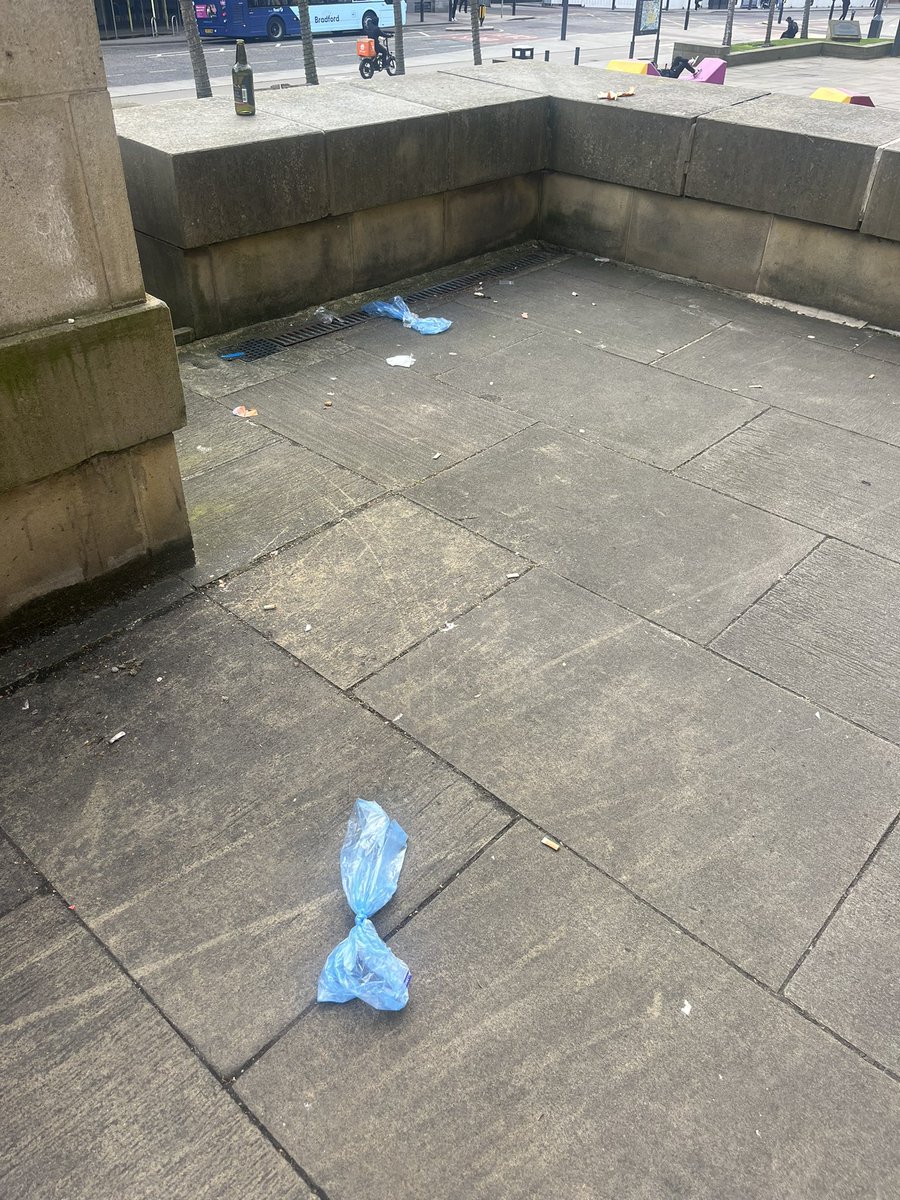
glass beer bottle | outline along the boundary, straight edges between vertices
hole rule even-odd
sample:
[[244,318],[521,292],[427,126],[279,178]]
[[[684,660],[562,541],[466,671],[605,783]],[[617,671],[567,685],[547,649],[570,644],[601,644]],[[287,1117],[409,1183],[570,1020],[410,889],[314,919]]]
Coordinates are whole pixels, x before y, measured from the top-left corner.
[[245,42],[240,38],[236,43],[236,59],[232,69],[232,76],[235,110],[237,115],[246,116],[255,115],[255,101],[252,69],[247,62]]

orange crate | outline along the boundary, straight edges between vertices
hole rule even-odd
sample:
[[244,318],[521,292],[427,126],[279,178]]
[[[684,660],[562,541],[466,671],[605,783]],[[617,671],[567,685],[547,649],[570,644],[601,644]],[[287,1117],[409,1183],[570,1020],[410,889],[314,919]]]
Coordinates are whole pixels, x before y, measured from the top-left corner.
[[373,39],[369,38],[359,38],[356,44],[358,57],[365,58],[374,57],[375,53],[375,44]]

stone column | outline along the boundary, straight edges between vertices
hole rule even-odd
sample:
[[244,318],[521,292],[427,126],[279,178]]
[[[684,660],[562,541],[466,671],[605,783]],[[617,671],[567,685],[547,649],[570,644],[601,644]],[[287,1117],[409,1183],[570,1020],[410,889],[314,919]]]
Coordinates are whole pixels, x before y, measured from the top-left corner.
[[184,423],[184,405],[168,308],[144,292],[91,0],[49,5],[43,0],[0,0],[0,335],[0,634],[33,620],[73,594],[142,576],[192,560],[191,540],[172,432]]

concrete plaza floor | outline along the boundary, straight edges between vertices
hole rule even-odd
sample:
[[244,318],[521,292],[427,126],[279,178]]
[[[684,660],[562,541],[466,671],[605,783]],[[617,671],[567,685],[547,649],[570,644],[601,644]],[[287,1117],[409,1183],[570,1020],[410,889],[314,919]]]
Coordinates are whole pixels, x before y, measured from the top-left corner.
[[[900,638],[900,342],[882,332],[815,319],[584,257],[463,290],[421,309],[453,318],[450,332],[428,339],[383,319],[248,364],[216,357],[217,343],[182,352],[190,422],[178,436],[198,566],[0,657],[0,911],[1,1193],[6,1200],[180,1198],[397,1200],[548,1197],[839,1200],[900,1195],[900,831]],[[402,1014],[314,1004],[317,971],[351,923],[337,874],[339,846],[354,797],[378,799],[410,834],[398,894],[375,922],[412,970],[411,1001]],[[393,354],[415,355],[411,370],[385,364]]]

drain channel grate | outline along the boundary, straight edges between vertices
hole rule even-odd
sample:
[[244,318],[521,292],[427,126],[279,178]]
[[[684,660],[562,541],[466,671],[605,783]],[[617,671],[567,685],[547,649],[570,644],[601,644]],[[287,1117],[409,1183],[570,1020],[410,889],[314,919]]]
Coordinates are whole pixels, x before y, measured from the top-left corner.
[[[342,316],[315,320],[273,336],[250,339],[218,354],[221,359],[245,362],[257,360],[308,341],[354,327],[372,319],[370,314],[358,311]],[[477,284],[489,278],[509,275],[550,261],[555,256],[545,251],[535,251],[527,256],[493,267],[427,287],[406,297],[408,303],[415,303],[449,294]]]

